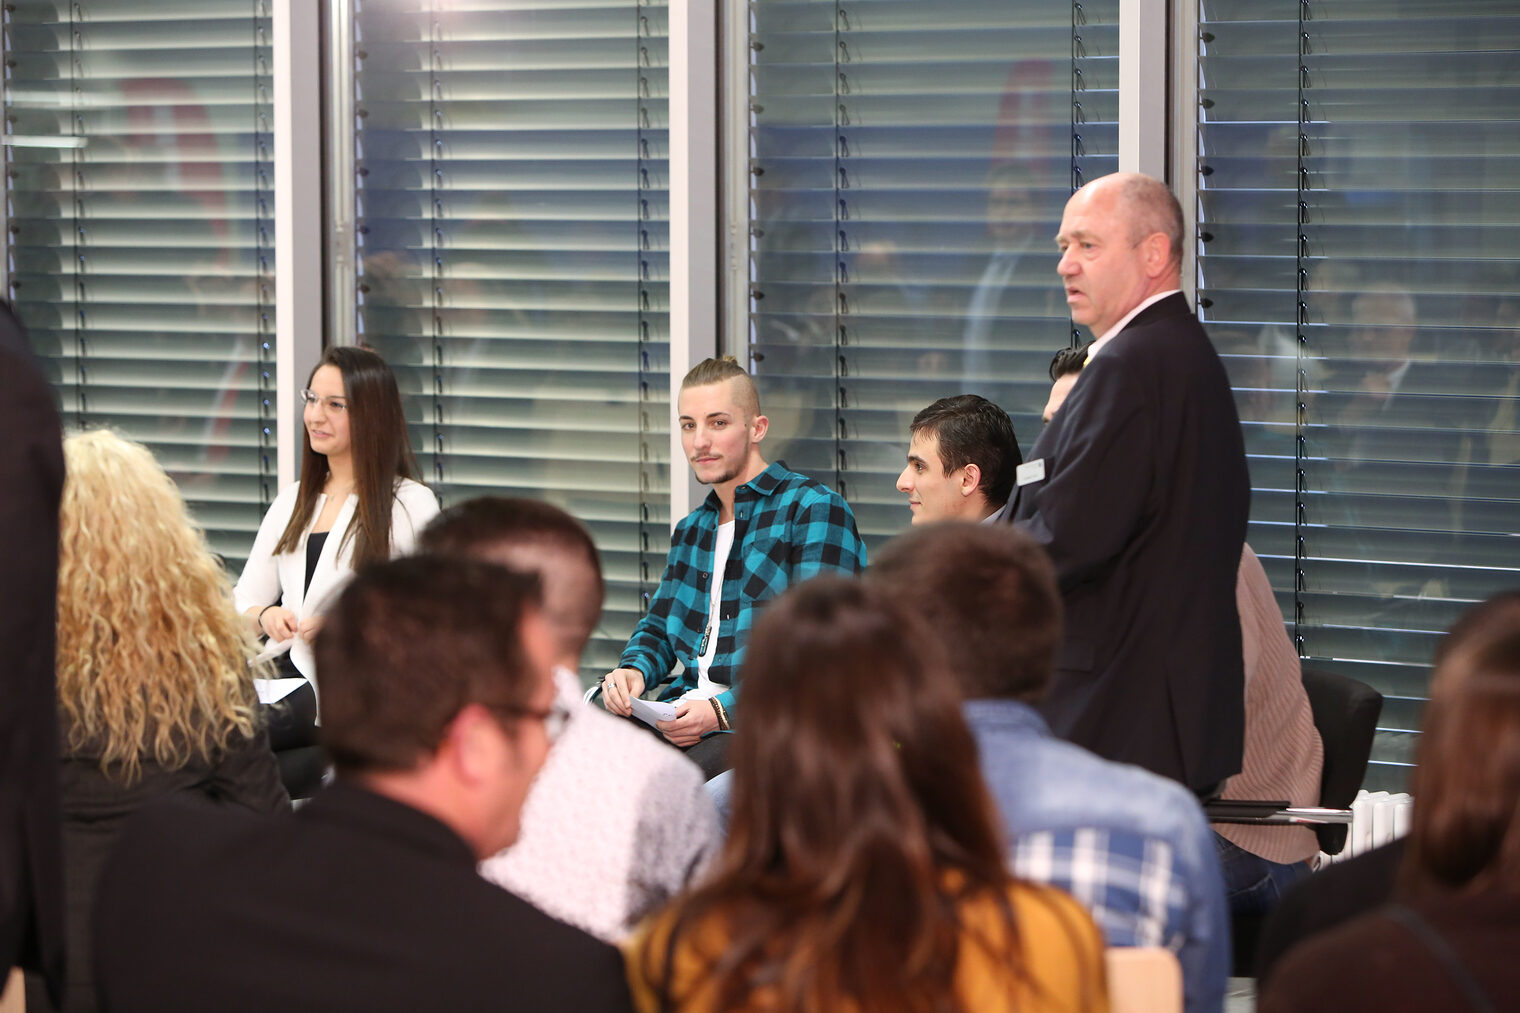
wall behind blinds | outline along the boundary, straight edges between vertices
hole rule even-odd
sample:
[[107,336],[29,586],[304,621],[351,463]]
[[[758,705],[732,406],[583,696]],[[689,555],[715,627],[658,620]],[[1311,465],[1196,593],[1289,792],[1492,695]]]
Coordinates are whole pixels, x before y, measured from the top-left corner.
[[1520,295],[1520,13],[1501,0],[1204,0],[1200,8],[1200,309],[1228,362],[1237,391],[1255,486],[1250,540],[1264,560],[1308,665],[1342,672],[1371,684],[1387,697],[1368,787],[1402,787],[1426,690],[1429,658],[1440,633],[1471,603],[1520,582],[1520,433],[1515,416],[1520,397]]
[[399,375],[423,472],[445,506],[482,493],[540,497],[562,506],[589,525],[601,553],[609,586],[603,624],[586,657],[585,676],[610,670],[660,576],[669,539],[667,12],[664,4],[621,0],[417,2],[362,0],[355,3],[358,338],[384,355]]
[[1053,237],[1074,178],[1094,178],[1117,168],[1117,0],[1072,4],[1041,0],[752,0],[750,12],[751,353],[771,424],[767,454],[836,487],[849,499],[868,543],[877,544],[909,523],[905,500],[893,485],[904,463],[912,415],[941,396],[980,393],[1008,409],[1024,450],[1034,443],[1049,385],[1047,370],[1052,353],[1071,341],[1070,321],[1056,276]]
[[15,0],[4,7],[8,291],[54,384],[66,428],[111,427],[149,445],[178,483],[213,544],[237,573],[274,488],[273,377],[273,253],[269,17],[264,5],[246,0],[113,3]]

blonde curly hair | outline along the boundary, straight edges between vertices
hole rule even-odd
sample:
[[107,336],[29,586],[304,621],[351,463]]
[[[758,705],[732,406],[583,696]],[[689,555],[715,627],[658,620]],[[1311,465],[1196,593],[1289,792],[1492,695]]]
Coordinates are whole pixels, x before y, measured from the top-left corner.
[[129,784],[139,776],[144,758],[175,770],[197,759],[210,760],[237,738],[254,735],[260,721],[249,663],[257,648],[233,606],[229,580],[188,512],[180,492],[147,448],[103,429],[70,435],[64,442],[66,478],[61,509],[57,612],[57,680],[66,755],[96,757],[106,774]]

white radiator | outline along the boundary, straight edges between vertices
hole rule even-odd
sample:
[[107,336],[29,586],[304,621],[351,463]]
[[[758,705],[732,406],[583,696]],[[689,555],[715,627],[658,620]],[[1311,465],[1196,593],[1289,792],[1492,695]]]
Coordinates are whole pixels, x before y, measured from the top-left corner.
[[1349,826],[1346,847],[1337,855],[1331,856],[1322,852],[1319,856],[1319,867],[1355,856],[1404,836],[1408,832],[1413,803],[1412,796],[1406,793],[1372,792],[1361,790],[1351,805],[1352,821]]

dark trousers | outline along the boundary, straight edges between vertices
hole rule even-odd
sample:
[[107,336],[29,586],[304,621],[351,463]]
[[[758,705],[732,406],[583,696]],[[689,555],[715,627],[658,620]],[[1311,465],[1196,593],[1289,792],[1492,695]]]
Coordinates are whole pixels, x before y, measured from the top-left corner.
[[[706,781],[729,769],[728,753],[732,743],[732,733],[717,732],[707,736],[691,746],[681,749],[683,753],[701,768]],[[656,736],[662,743],[678,749],[655,727],[630,716],[625,719],[639,728]],[[602,706],[599,691],[590,698],[593,705]]]
[[[316,745],[317,702],[314,688],[308,682],[274,704],[265,705],[262,709],[272,749],[276,752]],[[277,659],[275,675],[280,678],[300,678],[302,674],[290,663],[288,654]]]

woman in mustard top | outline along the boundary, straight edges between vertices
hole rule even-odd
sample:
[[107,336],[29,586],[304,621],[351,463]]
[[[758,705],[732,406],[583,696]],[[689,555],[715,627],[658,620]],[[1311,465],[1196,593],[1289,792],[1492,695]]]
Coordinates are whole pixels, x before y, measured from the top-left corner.
[[961,717],[955,681],[923,622],[855,579],[821,577],[794,588],[770,605],[754,627],[741,676],[747,718],[734,743],[733,817],[726,846],[708,880],[646,923],[628,945],[629,977],[639,1009],[710,1013],[750,1010],[771,1013],[1078,1011],[1107,1009],[1101,935],[1083,909],[1063,892],[1016,880],[1008,873],[994,809],[980,775],[974,742]]

